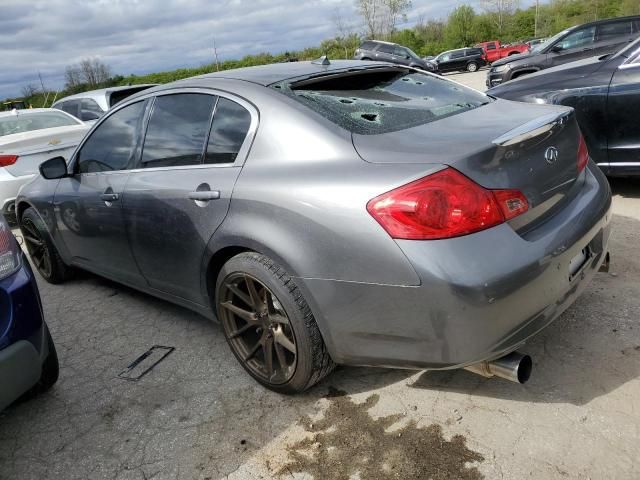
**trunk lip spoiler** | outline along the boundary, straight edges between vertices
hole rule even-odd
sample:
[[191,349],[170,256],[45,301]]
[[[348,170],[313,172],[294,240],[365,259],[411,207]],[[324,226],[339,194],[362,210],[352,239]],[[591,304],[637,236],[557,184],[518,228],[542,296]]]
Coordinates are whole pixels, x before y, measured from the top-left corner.
[[565,124],[573,113],[573,109],[560,112],[556,112],[539,117],[523,124],[503,134],[492,141],[492,143],[498,146],[505,147],[513,145],[530,139],[545,133],[551,130],[557,126]]

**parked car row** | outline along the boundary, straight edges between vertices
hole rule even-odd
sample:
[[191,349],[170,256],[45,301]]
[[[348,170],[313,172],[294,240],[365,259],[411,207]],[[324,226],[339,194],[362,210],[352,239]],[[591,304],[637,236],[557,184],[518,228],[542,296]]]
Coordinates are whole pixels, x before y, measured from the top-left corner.
[[616,52],[624,45],[636,39],[640,34],[640,16],[632,16],[596,21],[573,27],[560,32],[546,41],[535,46],[530,52],[505,58],[492,64],[487,76],[486,85],[490,88],[506,82],[544,69],[598,55],[606,55]]
[[488,94],[502,98],[539,104],[565,105],[575,109],[577,120],[584,135],[591,155],[597,164],[607,175],[614,176],[640,175],[640,123],[637,116],[640,111],[640,38],[613,54],[593,57],[542,71],[511,81],[488,90]]
[[521,383],[528,378],[532,360],[513,352],[571,305],[607,259],[611,198],[605,175],[591,162],[573,110],[562,106],[518,103],[489,96],[426,72],[386,62],[324,61],[283,63],[210,74],[142,91],[119,103],[99,119],[68,160],[54,157],[40,165],[40,176],[21,188],[15,209],[27,248],[39,273],[49,282],[62,283],[74,268],[82,268],[184,306],[219,321],[232,352],[248,373],[260,383],[279,392],[301,392],[318,382],[338,364],[440,369],[467,368],[491,375],[498,363],[503,376]]

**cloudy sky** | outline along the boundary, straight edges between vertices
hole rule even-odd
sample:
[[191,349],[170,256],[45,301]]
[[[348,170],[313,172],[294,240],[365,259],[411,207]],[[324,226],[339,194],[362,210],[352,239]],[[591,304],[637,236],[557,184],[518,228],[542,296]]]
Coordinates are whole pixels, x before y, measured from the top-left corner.
[[[30,83],[39,84],[39,71],[47,88],[55,89],[63,87],[64,67],[87,57],[98,57],[110,66],[113,72],[125,75],[131,73],[139,74],[182,67],[192,67],[212,62],[214,36],[220,59],[229,59],[266,51],[275,53],[314,45],[336,33],[332,17],[337,8],[358,30],[362,27],[355,14],[352,0],[12,0],[0,0],[0,99],[20,95],[21,87]],[[425,18],[443,18],[460,3],[478,4],[480,0],[464,2],[448,0],[414,0],[407,24],[413,24],[421,15]]]

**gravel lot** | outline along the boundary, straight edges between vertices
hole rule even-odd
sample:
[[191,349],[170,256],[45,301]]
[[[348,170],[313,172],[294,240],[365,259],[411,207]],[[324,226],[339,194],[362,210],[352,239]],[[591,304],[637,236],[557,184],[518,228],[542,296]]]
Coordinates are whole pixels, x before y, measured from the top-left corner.
[[[640,324],[640,258],[636,247],[640,233],[640,181],[618,180],[612,182],[615,195],[611,274],[600,273],[582,297],[561,318],[522,349],[534,357],[534,371],[530,382],[521,386],[497,379],[489,380],[464,371],[423,372],[343,367],[303,396],[283,397],[261,388],[247,376],[230,353],[219,327],[192,312],[88,274],[59,287],[40,282],[46,317],[58,348],[62,368],[60,381],[49,393],[10,408],[0,415],[0,479],[160,479],[349,478],[374,479],[447,478],[622,479],[640,478]],[[138,383],[116,378],[124,367],[154,344],[172,346],[177,349]],[[455,80],[483,88],[485,71],[452,76]]]

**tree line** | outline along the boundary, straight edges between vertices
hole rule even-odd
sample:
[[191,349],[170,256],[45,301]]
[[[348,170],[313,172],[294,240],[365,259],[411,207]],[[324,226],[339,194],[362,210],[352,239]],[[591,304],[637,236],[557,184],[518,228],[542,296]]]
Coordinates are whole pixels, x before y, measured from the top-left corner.
[[[505,43],[550,36],[568,27],[594,20],[627,15],[640,14],[640,0],[553,0],[523,9],[519,7],[518,0],[483,0],[478,9],[464,4],[452,10],[445,19],[419,19],[411,28],[401,28],[412,8],[411,0],[355,0],[352,7],[361,21],[355,25],[339,10],[335,11],[332,19],[335,29],[335,36],[314,47],[276,54],[264,53],[246,56],[240,59],[223,61],[192,68],[185,68],[143,75],[113,75],[109,66],[94,58],[88,58],[66,68],[64,90],[55,93],[57,98],[92,89],[144,83],[164,83],[216,71],[295,60],[315,59],[324,54],[334,59],[350,58],[364,39],[387,40],[407,46],[421,56],[434,55],[446,50],[472,45],[480,41],[499,40]],[[23,99],[35,107],[43,106],[47,94],[49,107],[55,92],[44,92],[31,83],[23,88]]]

